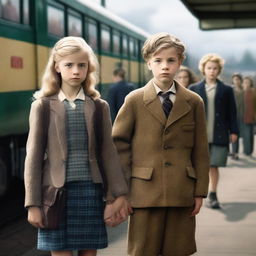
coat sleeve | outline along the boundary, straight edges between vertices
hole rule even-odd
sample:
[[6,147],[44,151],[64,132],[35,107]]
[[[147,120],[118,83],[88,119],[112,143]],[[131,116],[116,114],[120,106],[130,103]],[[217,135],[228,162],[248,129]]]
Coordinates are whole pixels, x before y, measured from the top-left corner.
[[41,191],[43,162],[44,158],[45,150],[43,147],[44,143],[44,132],[42,128],[43,126],[43,115],[42,104],[41,100],[37,100],[32,103],[30,112],[29,121],[29,131],[27,143],[26,148],[26,154],[24,170],[25,194],[25,207],[34,206],[41,206]]
[[103,113],[103,118],[102,122],[103,124],[104,134],[102,144],[102,159],[104,167],[105,174],[107,181],[108,187],[107,196],[107,200],[112,200],[122,195],[127,195],[128,191],[128,187],[122,170],[120,159],[117,152],[115,145],[114,145],[111,133],[112,133],[112,125],[110,117],[110,112],[108,104],[104,101],[102,101]]
[[203,100],[200,98],[196,107],[195,112],[195,131],[194,146],[192,152],[192,162],[196,172],[197,178],[196,187],[194,197],[200,196],[203,197],[207,197],[209,178],[209,154],[207,134],[206,127],[205,113]]
[[133,108],[134,104],[132,103],[130,95],[128,95],[125,99],[125,101],[123,105],[119,111],[115,121],[113,127],[112,135],[118,152],[121,159],[121,161],[126,180],[127,180],[128,186],[129,184],[131,175],[132,157],[132,151],[131,146],[135,123],[135,114]]

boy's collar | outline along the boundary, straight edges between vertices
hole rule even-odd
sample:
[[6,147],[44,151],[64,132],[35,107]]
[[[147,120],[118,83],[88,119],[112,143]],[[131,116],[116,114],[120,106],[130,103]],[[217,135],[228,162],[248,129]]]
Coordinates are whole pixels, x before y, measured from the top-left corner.
[[[174,94],[176,94],[176,90],[175,83],[174,80],[172,84],[170,87],[167,91],[168,92],[169,91],[173,93]],[[154,81],[153,82],[154,87],[156,91],[157,96],[159,93],[160,92],[162,92],[162,89],[161,89],[156,85]]]

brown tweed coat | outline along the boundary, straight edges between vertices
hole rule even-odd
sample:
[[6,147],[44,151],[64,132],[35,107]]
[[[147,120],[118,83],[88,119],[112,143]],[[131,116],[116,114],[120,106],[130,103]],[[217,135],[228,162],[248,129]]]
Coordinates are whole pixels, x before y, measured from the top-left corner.
[[176,99],[171,112],[167,120],[164,114],[161,103],[157,95],[151,80],[145,87],[136,90],[132,92],[127,96],[124,104],[120,110],[114,123],[112,135],[120,156],[127,180],[130,186],[130,198],[133,207],[142,208],[140,207],[192,206],[194,203],[194,197],[198,196],[207,197],[208,183],[209,161],[205,114],[203,100],[196,94],[186,89],[175,82],[177,92]]

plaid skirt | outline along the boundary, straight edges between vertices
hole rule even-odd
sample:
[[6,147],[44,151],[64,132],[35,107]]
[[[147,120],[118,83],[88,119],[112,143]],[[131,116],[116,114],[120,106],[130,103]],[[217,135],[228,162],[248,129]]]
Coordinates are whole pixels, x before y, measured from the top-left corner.
[[103,201],[103,192],[101,184],[95,184],[91,181],[79,181],[75,182],[67,182],[66,187],[67,195],[66,200],[65,213],[63,219],[59,228],[54,230],[44,229],[38,229],[38,237],[37,248],[41,250],[53,251],[68,250],[102,249],[108,246],[107,238],[107,234],[103,216],[105,203]]

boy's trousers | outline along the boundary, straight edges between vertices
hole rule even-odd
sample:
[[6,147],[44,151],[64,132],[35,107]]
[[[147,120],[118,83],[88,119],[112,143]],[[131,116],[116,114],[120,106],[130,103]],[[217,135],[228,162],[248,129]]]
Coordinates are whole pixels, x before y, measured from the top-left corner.
[[167,256],[183,256],[190,255],[196,252],[195,233],[195,217],[190,217],[192,211],[191,207],[158,207],[154,208],[135,208],[134,213],[130,218],[128,240],[128,256],[156,256],[160,255]]

